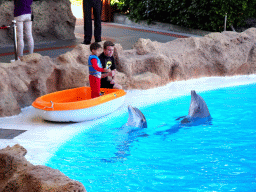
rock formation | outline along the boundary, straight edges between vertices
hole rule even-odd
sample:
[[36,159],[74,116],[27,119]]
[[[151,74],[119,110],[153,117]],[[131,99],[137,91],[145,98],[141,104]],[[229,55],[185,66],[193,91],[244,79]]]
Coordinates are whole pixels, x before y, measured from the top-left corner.
[[35,166],[28,162],[24,156],[27,152],[25,148],[17,144],[12,147],[8,147],[0,150],[0,192],[7,192],[11,191],[20,192],[43,192],[47,191],[64,192],[84,192],[86,191],[84,187],[80,182],[72,180],[66,176],[58,170],[48,167],[40,165]]
[[160,75],[162,79],[173,80],[181,80],[209,76],[220,76],[244,74],[248,74],[255,73],[255,42],[256,28],[252,28],[242,33],[229,32],[217,33],[212,33],[201,38],[197,37],[192,37],[185,39],[178,39],[165,43],[153,42],[149,40],[141,39],[134,45],[134,49],[129,51],[124,52],[121,55],[119,64],[121,69],[125,69],[125,71],[128,76],[146,72],[147,71]]
[[[132,50],[123,50],[120,44],[115,45],[114,57],[116,58],[117,68],[117,81],[122,85],[124,89],[147,89],[163,85],[171,81],[186,80],[194,78],[214,76],[228,76],[246,74],[252,74],[256,72],[256,53],[255,49],[256,35],[256,28],[251,28],[242,33],[229,32],[217,33],[212,33],[203,37],[192,37],[184,39],[177,39],[173,41],[165,43],[153,42],[148,39],[139,39]],[[89,86],[87,61],[90,51],[88,45],[79,45],[71,51],[59,56],[58,58],[54,59],[34,53],[23,57],[21,61],[17,61],[10,65],[4,63],[0,63],[0,79],[2,80],[0,84],[0,116],[8,116],[20,113],[20,107],[31,105],[34,100],[38,97],[45,94],[56,91],[83,86]]]
[[[71,4],[69,0],[61,0],[53,1],[44,0],[40,1],[34,1],[32,5],[34,18],[33,25],[33,35],[35,42],[38,42],[48,40],[63,39],[61,40],[70,39],[75,39],[74,31],[75,27],[76,19],[73,15],[71,9]],[[14,5],[13,1],[2,1],[2,5],[0,0],[0,26],[5,25],[7,26],[11,24],[14,17],[13,14]],[[0,46],[7,44],[13,44],[13,32],[11,28],[7,30],[0,30]]]

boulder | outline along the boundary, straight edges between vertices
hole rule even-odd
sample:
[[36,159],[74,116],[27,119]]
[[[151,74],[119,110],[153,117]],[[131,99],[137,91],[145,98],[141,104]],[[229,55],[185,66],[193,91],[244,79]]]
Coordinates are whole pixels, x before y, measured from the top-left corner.
[[153,53],[158,51],[157,46],[158,42],[153,42],[149,39],[139,39],[135,45],[133,46],[136,51],[136,54],[140,55],[144,55]]
[[133,76],[130,82],[130,88],[135,89],[148,89],[153,87],[157,87],[162,85],[165,84],[165,83],[160,76],[154,73],[148,72],[146,72],[141,74]]
[[64,89],[80,87],[85,86],[89,86],[89,81],[88,62],[88,58],[90,54],[89,45],[85,45],[81,44],[76,47],[71,51],[57,57],[56,62],[60,71],[59,82],[59,86],[60,84],[59,90],[64,90]]
[[[72,13],[71,8],[71,4],[69,0],[57,0],[53,1],[43,0],[41,1],[34,1],[32,5],[34,18],[33,23],[33,35],[35,42],[39,42],[49,40],[54,40],[59,39],[64,40],[71,39],[75,39],[75,34],[74,34],[76,19]],[[14,18],[13,14],[14,6],[13,1],[0,1],[0,26],[4,25],[9,26]],[[8,29],[6,30],[0,30],[0,46],[7,44],[13,44],[13,29]]]
[[87,52],[89,53],[87,49],[82,47],[86,45],[80,45],[72,51],[60,56],[56,59],[53,59],[47,56],[41,56],[40,54],[34,53],[23,57],[19,60],[12,63],[12,65],[0,63],[0,72],[3,74],[0,78],[4,79],[0,85],[3,88],[0,90],[0,94],[4,96],[0,100],[0,116],[9,116],[18,114],[21,111],[20,108],[28,106],[38,97],[53,92],[83,86],[89,86],[88,69],[87,63],[85,62],[88,58]]
[[30,55],[26,56],[20,60],[12,63],[12,65],[5,65],[0,63],[0,68],[4,69],[8,75],[8,80],[10,83],[10,88],[14,97],[21,107],[29,106],[38,96],[43,95],[56,90],[53,86],[57,86],[56,83],[56,77],[52,78],[56,72],[56,65],[49,56],[44,57],[39,54],[35,53]]
[[17,192],[43,192],[47,191],[66,192],[84,192],[86,191],[83,185],[79,181],[72,180],[59,171],[46,166],[39,165],[35,166],[26,160],[25,156],[27,152],[25,148],[17,144],[12,147],[9,146],[4,149],[0,150],[0,192],[14,191]]
[[[13,2],[7,1],[0,2],[0,26],[7,26],[11,25],[13,18]],[[2,45],[9,44],[13,44],[12,37],[12,30],[8,29],[1,29],[0,32],[0,46]]]
[[[10,116],[21,113],[21,109],[16,99],[13,94],[12,90],[11,89],[11,85],[8,73],[4,69],[0,67],[0,115],[1,117],[6,116]],[[3,63],[0,65],[9,65]]]
[[76,19],[72,12],[71,8],[71,4],[69,0],[58,0],[52,1],[45,0],[41,1],[34,1],[32,6],[33,6],[34,21],[33,22],[33,29],[35,37],[35,40],[39,40],[40,41],[50,39],[60,39],[64,40],[69,39],[75,39],[75,36],[74,31],[75,27]]
[[224,76],[246,74],[250,74],[255,73],[255,42],[256,28],[252,28],[240,33],[232,32],[212,33],[203,37],[193,37],[182,39],[178,39],[165,43],[153,42],[148,39],[141,39],[134,45],[134,49],[125,51],[123,51],[123,54],[119,54],[118,64],[118,68],[129,77],[143,73],[148,71],[158,75],[166,82],[176,80],[185,80],[195,78],[210,76]]
[[118,84],[122,85],[122,88],[126,90],[129,89],[131,89],[131,82],[130,84],[131,79],[127,77],[128,76],[123,73],[118,71],[116,73],[115,80]]

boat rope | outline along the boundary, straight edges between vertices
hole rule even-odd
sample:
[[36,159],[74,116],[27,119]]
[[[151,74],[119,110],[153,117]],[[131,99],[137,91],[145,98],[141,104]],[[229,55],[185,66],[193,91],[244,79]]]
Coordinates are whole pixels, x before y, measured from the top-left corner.
[[44,109],[47,109],[45,108],[49,109],[53,109],[54,107],[53,108],[54,103],[51,101],[50,100],[51,106],[52,107],[49,107],[45,106]]

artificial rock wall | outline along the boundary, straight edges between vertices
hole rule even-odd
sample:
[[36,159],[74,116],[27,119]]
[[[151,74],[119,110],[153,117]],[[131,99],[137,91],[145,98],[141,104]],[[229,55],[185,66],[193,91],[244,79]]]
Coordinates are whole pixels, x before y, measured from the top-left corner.
[[[139,39],[132,50],[123,50],[120,44],[116,44],[114,53],[117,63],[117,81],[122,85],[124,89],[147,89],[164,85],[171,81],[186,80],[196,78],[214,76],[229,76],[256,73],[256,28],[251,28],[242,33],[230,32],[216,33],[212,33],[203,37],[192,37],[184,39],[178,39],[165,43],[153,42],[148,39]],[[56,91],[83,86],[89,86],[88,69],[88,57],[90,54],[89,46],[80,44],[71,51],[59,56],[55,60],[47,56],[42,56],[36,53],[25,56],[19,61],[10,64],[0,63],[0,116],[9,116],[19,114],[21,107],[29,106],[38,97],[45,94]]]
[[60,170],[50,168],[50,167],[39,165],[36,166],[27,161],[25,157],[27,150],[18,144],[17,144],[12,147],[7,147],[0,150],[0,192],[44,192],[48,191],[57,192],[86,192],[86,191],[82,183],[72,180],[59,171]]

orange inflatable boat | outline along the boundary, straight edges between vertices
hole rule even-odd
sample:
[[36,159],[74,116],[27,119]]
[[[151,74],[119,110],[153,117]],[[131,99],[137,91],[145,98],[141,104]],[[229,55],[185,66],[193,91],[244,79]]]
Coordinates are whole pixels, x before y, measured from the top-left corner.
[[124,90],[113,89],[109,89],[101,88],[102,96],[95,98],[91,99],[91,87],[81,87],[79,88],[69,89],[48,94],[40,97],[35,100],[32,105],[35,109],[36,114],[40,116],[46,120],[60,122],[77,122],[95,119],[106,115],[111,113],[121,106],[124,102],[125,97],[126,93]]

